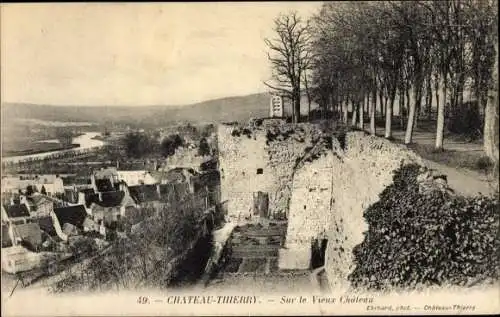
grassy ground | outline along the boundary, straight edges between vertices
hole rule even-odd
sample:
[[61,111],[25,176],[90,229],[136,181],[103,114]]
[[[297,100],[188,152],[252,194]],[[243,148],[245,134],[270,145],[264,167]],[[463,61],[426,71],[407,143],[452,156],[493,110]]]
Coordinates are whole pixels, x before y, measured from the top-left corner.
[[493,164],[490,159],[482,153],[465,151],[445,150],[436,150],[433,145],[413,143],[407,146],[425,159],[446,165],[455,168],[464,168],[483,173],[488,174],[493,171]]

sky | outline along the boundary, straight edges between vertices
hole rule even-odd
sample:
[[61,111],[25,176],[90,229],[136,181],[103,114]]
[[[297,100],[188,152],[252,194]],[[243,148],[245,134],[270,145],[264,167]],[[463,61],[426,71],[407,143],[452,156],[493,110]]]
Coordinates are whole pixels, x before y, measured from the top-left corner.
[[94,3],[26,4],[1,4],[1,102],[20,102],[62,105],[173,105],[186,104],[228,96],[242,95],[268,91],[261,82],[270,78],[270,68],[263,39],[272,36],[273,19],[282,12],[296,11],[306,19],[319,9],[321,2],[276,2],[214,3],[141,3],[101,4]]

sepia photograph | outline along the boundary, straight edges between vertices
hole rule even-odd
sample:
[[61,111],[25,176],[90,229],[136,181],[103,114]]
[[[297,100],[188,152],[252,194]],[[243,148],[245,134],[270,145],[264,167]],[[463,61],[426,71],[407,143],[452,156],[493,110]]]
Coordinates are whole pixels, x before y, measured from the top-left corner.
[[500,241],[498,51],[498,0],[416,0],[412,1],[342,1],[240,2],[4,3],[0,5],[1,161],[1,316],[35,316],[356,315],[411,315],[500,314]]

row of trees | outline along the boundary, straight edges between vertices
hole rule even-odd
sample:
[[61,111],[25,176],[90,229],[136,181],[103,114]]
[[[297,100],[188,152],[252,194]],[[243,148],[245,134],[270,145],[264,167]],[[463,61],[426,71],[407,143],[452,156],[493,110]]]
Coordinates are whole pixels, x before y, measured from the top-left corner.
[[[161,155],[163,157],[168,157],[174,155],[177,148],[184,146],[186,143],[184,139],[178,134],[172,134],[159,141],[159,136],[155,135],[149,135],[145,133],[137,132],[131,132],[126,134],[123,139],[124,147],[127,157],[136,158],[141,158],[151,156]],[[198,142],[198,155],[204,156],[211,154],[211,149],[206,137],[202,137]],[[113,159],[117,159],[119,154],[111,148],[108,152]]]
[[172,156],[177,148],[184,145],[184,139],[177,134],[170,135],[159,141],[159,135],[151,135],[139,132],[130,132],[125,135],[123,139],[123,145],[127,156],[133,158],[142,158],[147,156],[160,154],[165,157]]
[[484,115],[484,138],[486,154],[498,162],[498,82],[496,70],[498,64],[497,2],[488,0],[482,1],[468,1],[449,0],[444,1],[327,2],[323,4],[320,11],[308,21],[304,21],[294,13],[277,17],[274,30],[278,37],[266,40],[273,73],[271,82],[266,84],[275,91],[293,101],[294,122],[300,121],[300,95],[303,90],[325,110],[339,113],[344,122],[348,124],[348,104],[352,107],[352,124],[364,127],[364,113],[369,112],[371,133],[376,134],[375,119],[378,111],[385,118],[385,137],[390,138],[392,133],[393,111],[397,100],[406,128],[405,143],[410,144],[418,115],[430,116],[433,99],[437,108],[436,147],[442,150],[446,107],[453,111],[461,108],[464,103],[464,92],[470,90]]

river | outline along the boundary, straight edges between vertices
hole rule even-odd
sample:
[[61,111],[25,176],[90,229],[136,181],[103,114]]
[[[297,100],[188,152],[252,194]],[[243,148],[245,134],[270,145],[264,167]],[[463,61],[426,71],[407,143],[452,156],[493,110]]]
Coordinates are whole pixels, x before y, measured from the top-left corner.
[[96,136],[100,136],[102,134],[98,132],[88,132],[72,139],[72,144],[79,144],[79,146],[74,148],[69,149],[46,152],[27,155],[16,156],[8,157],[3,157],[1,162],[15,163],[30,159],[43,159],[55,154],[74,152],[76,153],[87,150],[101,147],[105,144],[102,140],[94,139]]

